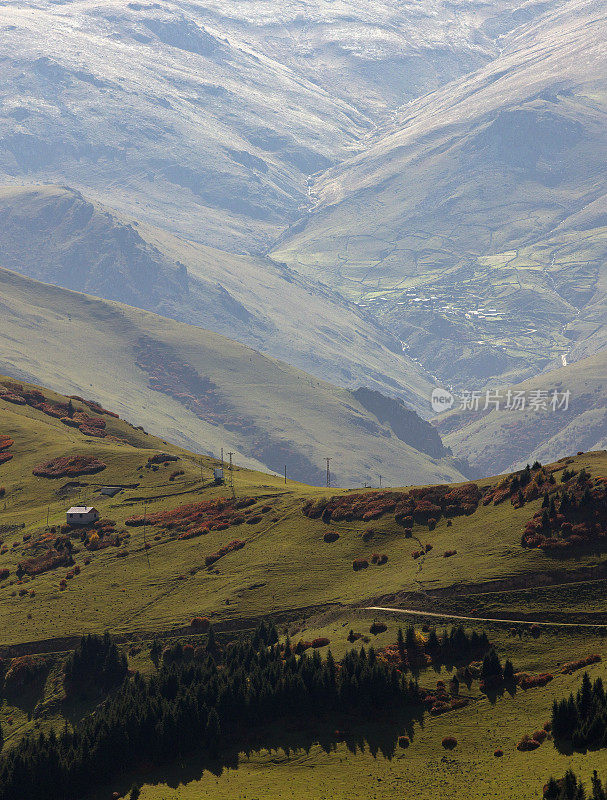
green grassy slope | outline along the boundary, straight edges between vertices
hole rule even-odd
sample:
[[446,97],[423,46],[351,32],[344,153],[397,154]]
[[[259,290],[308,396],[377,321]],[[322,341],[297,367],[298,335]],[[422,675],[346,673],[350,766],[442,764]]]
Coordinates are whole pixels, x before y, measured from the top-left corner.
[[[107,629],[128,638],[130,667],[150,673],[149,637],[158,632],[193,639],[188,620],[197,615],[209,615],[226,641],[257,617],[278,614],[287,623],[293,642],[325,636],[338,659],[351,647],[346,637],[351,628],[379,648],[394,643],[398,627],[412,621],[441,625],[440,619],[425,617],[424,612],[545,621],[606,623],[604,554],[588,550],[554,557],[539,549],[527,550],[520,546],[521,528],[542,502],[539,498],[516,510],[509,502],[481,505],[472,515],[440,520],[434,530],[415,522],[412,539],[406,539],[392,512],[371,521],[324,521],[303,516],[303,504],[327,497],[327,491],[239,467],[233,472],[234,495],[256,501],[243,512],[258,521],[184,540],[158,525],[124,526],[126,518],[172,509],[181,504],[221,498],[230,503],[231,486],[210,486],[213,461],[164,442],[123,421],[98,413],[113,439],[91,438],[39,410],[0,399],[0,432],[13,438],[12,459],[0,465],[0,484],[7,492],[0,502],[0,568],[11,572],[0,581],[1,645],[29,643],[47,653],[71,647],[70,635]],[[405,751],[395,747],[396,737],[406,729],[402,719],[370,720],[344,730],[345,739],[326,749],[317,742],[335,739],[334,725],[305,734],[300,723],[282,725],[277,748],[251,747],[235,755],[227,768],[200,771],[195,758],[172,768],[148,768],[103,788],[94,800],[128,790],[133,779],[142,785],[142,800],[185,800],[292,796],[299,800],[392,798],[405,791],[421,797],[535,797],[550,774],[561,775],[571,765],[587,780],[593,768],[606,768],[605,750],[588,756],[559,754],[550,741],[533,753],[518,752],[515,743],[549,719],[552,701],[577,688],[581,674],[560,675],[561,663],[594,653],[607,659],[607,644],[602,630],[548,627],[532,638],[528,625],[495,625],[478,622],[469,625],[486,631],[502,658],[511,657],[519,671],[554,673],[554,680],[543,688],[505,692],[492,701],[480,692],[477,681],[465,693],[470,705],[414,725],[412,745]],[[67,566],[16,581],[16,564],[45,548],[38,540],[55,537],[46,526],[59,527],[69,504],[90,502],[115,523],[121,546],[91,551],[73,536],[73,558],[80,571],[59,588]],[[24,733],[75,721],[92,708],[61,701],[59,661],[43,684],[20,696],[3,698],[0,715],[8,747]],[[107,465],[102,472],[77,478],[79,485],[32,475],[32,468],[52,457],[78,454],[97,457]],[[593,479],[607,474],[607,453],[599,452],[572,457],[562,468],[588,469]],[[388,554],[388,563],[355,572],[351,562],[376,552]],[[236,538],[246,543],[207,568],[204,558]],[[418,609],[414,616],[365,610],[370,605]],[[112,498],[100,496],[100,485],[135,484]],[[148,459],[162,452],[180,460],[148,470]],[[428,689],[449,672],[423,671],[419,682]],[[446,735],[456,735],[458,748],[447,754],[440,745]],[[434,546],[421,560],[410,557],[420,541]],[[373,637],[369,631],[372,621],[384,621],[388,630]],[[64,397],[43,389],[48,403],[66,402]],[[328,530],[339,531],[340,539],[329,544],[322,539]],[[590,668],[593,677],[605,673],[601,662]],[[350,491],[330,490],[331,495],[349,498]],[[478,485],[492,487],[498,479],[487,479]],[[492,753],[499,747],[506,755],[497,760]],[[171,481],[168,476],[177,469],[184,472]],[[447,548],[458,553],[444,559]],[[373,538],[361,536],[372,527]]]
[[[457,407],[439,417],[437,425],[445,441],[459,457],[465,457],[472,468],[483,474],[490,472],[503,472],[519,468],[538,459],[543,462],[552,461],[577,450],[601,449],[607,447],[607,412],[605,404],[605,388],[607,384],[607,349],[598,354],[546,373],[517,385],[509,387],[512,392],[525,392],[527,407],[524,411],[503,410],[509,388],[501,389],[502,407],[499,411],[492,406],[483,412],[484,396],[479,405],[480,411],[475,412]],[[549,404],[546,410],[529,408],[528,404],[533,392],[541,392],[543,398],[551,398],[555,389],[560,394],[570,390],[569,408],[552,411]]]
[[59,186],[25,187],[0,188],[0,265],[35,279],[151,311],[176,320],[215,331],[282,360],[330,382],[350,389],[365,384],[400,397],[423,414],[429,413],[430,377],[401,350],[400,342],[351,303],[270,260],[260,257],[235,255],[197,244],[139,223],[122,219],[100,204],[90,202],[78,192]]
[[[503,38],[501,55],[485,67],[404,107],[365,152],[321,175],[315,187],[317,206],[275,248],[275,257],[372,307],[406,341],[412,340],[410,352],[441,377],[454,383],[470,376],[483,379],[507,375],[512,382],[528,377],[571,348],[571,339],[562,336],[565,325],[574,340],[584,339],[604,325],[605,199],[604,161],[607,148],[605,119],[607,90],[602,49],[606,10],[604,2],[569,0]],[[465,315],[488,306],[499,311],[498,320],[482,320]],[[584,354],[593,354],[604,339],[596,336]],[[421,315],[414,297],[428,299]],[[461,348],[471,349],[461,360]]]
[[[367,411],[348,390],[339,389],[240,344],[197,327],[184,325],[149,313],[38,283],[7,271],[0,271],[0,289],[3,305],[1,371],[72,393],[94,395],[103,403],[166,438],[204,452],[234,451],[237,463],[269,467],[282,473],[285,463],[291,477],[324,484],[324,457],[331,457],[336,482],[345,486],[378,480],[380,473],[389,484],[456,479],[460,472],[445,458],[434,458],[413,449]],[[437,436],[427,425],[429,438]]]
[[[517,586],[533,586],[539,574],[596,565],[600,559],[593,551],[565,561],[546,552],[521,548],[521,532],[540,500],[516,510],[508,503],[480,507],[472,516],[455,517],[450,526],[443,517],[431,532],[426,525],[414,525],[413,538],[408,540],[390,512],[371,522],[357,521],[326,522],[304,516],[302,509],[307,500],[326,497],[329,490],[285,482],[280,478],[239,468],[233,472],[235,497],[252,497],[267,508],[255,523],[217,530],[186,540],[175,539],[162,527],[147,525],[147,536],[153,547],[146,552],[142,527],[127,528],[132,537],[124,542],[129,556],[118,558],[114,547],[92,553],[82,550],[76,559],[79,564],[88,554],[93,560],[63,593],[57,585],[63,569],[49,571],[32,580],[36,600],[15,596],[15,587],[6,582],[0,596],[0,614],[6,641],[30,640],[107,627],[115,631],[166,629],[175,624],[184,624],[197,613],[214,614],[223,621],[287,610],[305,614],[306,607],[330,604],[348,605],[401,592],[439,590],[462,584],[495,586],[495,581],[514,579]],[[67,506],[85,501],[98,507],[103,517],[113,519],[122,533],[127,518],[204,500],[233,497],[230,486],[209,487],[210,462],[204,458],[202,483],[199,458],[171,447],[181,460],[153,471],[144,467],[148,457],[166,446],[158,440],[109,418],[107,430],[132,444],[90,438],[31,407],[15,406],[0,399],[2,433],[14,438],[13,459],[0,466],[0,484],[7,488],[0,510],[5,551],[0,561],[12,574],[45,530],[47,513],[51,527],[62,524]],[[77,478],[85,486],[65,486],[67,479],[53,480],[32,475],[33,467],[51,457],[82,453],[100,458],[108,467],[94,476]],[[224,557],[213,569],[205,569],[204,558],[234,539],[244,539],[247,546]],[[602,452],[576,457],[576,467],[587,466],[593,475],[605,474],[606,455]],[[357,572],[352,569],[354,559],[369,558],[375,552],[388,554],[388,563]],[[140,484],[109,499],[98,494],[100,485]],[[410,556],[420,545],[433,544],[433,550],[417,561]],[[322,541],[326,530],[338,531],[341,537],[333,544]],[[169,474],[178,467],[185,474],[170,482]],[[375,532],[369,541],[361,536],[369,527]],[[457,550],[455,557],[443,558],[445,550]]]

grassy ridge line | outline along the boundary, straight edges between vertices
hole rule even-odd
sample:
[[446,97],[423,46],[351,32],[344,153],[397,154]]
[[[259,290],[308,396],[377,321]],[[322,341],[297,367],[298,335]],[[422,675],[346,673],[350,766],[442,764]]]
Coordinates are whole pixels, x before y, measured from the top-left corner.
[[235,452],[235,462],[251,468],[269,467],[281,472],[287,463],[289,476],[312,483],[324,483],[324,456],[332,454],[334,479],[338,485],[359,485],[383,475],[386,483],[429,482],[462,478],[449,459],[433,459],[407,445],[369,412],[351,394],[245,346],[198,327],[185,325],[150,313],[40,283],[0,269],[0,289],[6,307],[0,337],[4,354],[0,369],[33,382],[85,396],[94,394],[102,403],[160,435],[188,449],[218,454],[221,447]]
[[565,410],[511,411],[491,409],[487,412],[456,409],[445,413],[438,418],[437,425],[445,441],[459,458],[465,456],[473,467],[482,473],[491,470],[507,472],[522,468],[526,464],[535,461],[550,462],[578,450],[598,450],[607,447],[607,412],[605,408],[604,387],[607,376],[607,349],[597,354],[544,373],[522,383],[500,389],[502,398],[506,398],[508,390],[525,393],[528,399],[534,391],[548,392],[548,398],[555,389],[561,393],[570,390],[569,408]]
[[[80,546],[74,557],[83,570],[62,592],[58,586],[66,568],[41,574],[24,586],[35,590],[35,597],[19,597],[13,583],[16,566],[29,552],[22,535],[37,537],[44,533],[47,514],[54,525],[64,522],[66,507],[85,499],[98,507],[103,517],[114,519],[120,532],[128,517],[164,512],[189,502],[233,497],[229,486],[208,486],[213,459],[203,458],[204,480],[200,480],[200,460],[184,451],[108,417],[110,430],[132,430],[135,441],[129,445],[89,438],[32,408],[1,404],[3,428],[14,440],[13,459],[0,467],[0,482],[8,491],[0,506],[0,525],[24,525],[1,534],[8,551],[0,557],[0,568],[8,568],[12,575],[0,585],[0,621],[5,645],[110,629],[121,636],[140,631],[183,629],[193,616],[206,615],[228,626],[269,614],[307,614],[310,607],[381,605],[373,599],[404,591],[433,591],[505,579],[532,586],[538,574],[551,570],[574,571],[597,563],[596,553],[583,551],[574,560],[558,558],[538,550],[525,550],[520,544],[523,527],[541,501],[534,501],[517,510],[508,502],[479,508],[473,515],[440,520],[434,530],[415,524],[413,534],[420,542],[433,544],[433,550],[426,555],[422,575],[410,552],[419,545],[406,538],[390,513],[368,523],[345,520],[329,524],[303,516],[303,506],[311,499],[327,498],[327,489],[311,487],[238,467],[233,474],[236,497],[254,497],[257,509],[269,504],[270,511],[254,524],[213,531],[196,538],[178,541],[152,524],[147,527],[148,550],[144,549],[142,528],[129,528],[132,537],[122,545],[129,555],[118,559],[114,547],[90,553]],[[63,482],[32,476],[32,469],[40,460],[77,451],[101,459],[108,467],[93,478],[112,484],[140,483],[136,493],[127,490],[113,498],[101,497],[84,476],[85,488],[61,489]],[[170,482],[168,478],[174,464],[154,471],[142,468],[149,456],[168,449],[181,458],[176,464],[185,474]],[[606,474],[607,454],[590,453],[574,458],[576,468],[586,467],[593,475]],[[208,568],[204,559],[234,539],[244,539],[245,545]],[[353,573],[353,560],[385,552],[388,563]],[[322,539],[328,529],[339,532],[339,540],[329,544]],[[442,552],[453,549],[458,553],[450,559],[442,558]],[[370,542],[362,534],[371,526],[375,532]],[[330,495],[349,495],[347,491],[330,489]],[[485,487],[500,478],[480,482]]]
[[262,257],[238,255],[203,246],[149,226],[120,217],[77,192],[59,186],[23,187],[0,187],[2,265],[28,277],[137,307],[192,325],[200,325],[288,363],[329,382],[349,388],[369,384],[389,394],[396,394],[425,416],[429,411],[428,401],[433,385],[420,367],[400,351],[399,341],[353,305],[323,286],[309,282],[284,266]]

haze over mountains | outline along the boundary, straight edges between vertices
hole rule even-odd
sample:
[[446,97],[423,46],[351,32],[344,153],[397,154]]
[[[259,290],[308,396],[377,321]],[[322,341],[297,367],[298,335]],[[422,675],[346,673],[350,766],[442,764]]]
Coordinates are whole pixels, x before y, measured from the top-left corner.
[[[382,0],[360,7],[340,2],[170,2],[12,0],[0,7],[0,63],[5,79],[0,87],[0,253],[0,266],[37,280],[144,309],[193,327],[179,327],[187,341],[203,341],[212,330],[349,391],[368,386],[429,418],[431,389],[440,382],[456,391],[537,381],[556,368],[593,389],[576,405],[578,419],[545,431],[531,422],[520,455],[547,453],[554,458],[583,446],[601,446],[605,397],[607,193],[604,165],[607,155],[607,3],[584,0],[401,2]],[[456,455],[484,474],[519,462],[488,414],[479,419],[439,422]],[[25,376],[67,392],[43,370],[30,370],[33,350],[26,331],[40,317],[41,299],[31,314],[21,305],[18,338],[4,332],[11,353],[2,368],[18,373],[19,357],[29,364]],[[397,451],[380,454],[391,435],[376,429],[368,445],[398,484],[413,480],[408,466],[398,480]],[[172,435],[158,403],[146,417],[141,394],[137,414],[156,432]],[[304,419],[307,413],[291,393],[292,417]],[[351,483],[367,469],[366,461],[343,477]],[[426,452],[413,459],[430,481]],[[214,447],[226,431],[204,430]],[[371,395],[374,414],[391,402]],[[232,445],[251,459],[254,452],[239,440]],[[202,442],[190,429],[184,441],[194,447]],[[254,461],[276,469],[271,457]]]
[[423,369],[402,353],[400,342],[373,319],[344,298],[265,258],[230,254],[187,241],[161,230],[125,221],[73,191],[56,187],[0,190],[0,265],[42,281],[133,305],[177,320],[208,328],[286,361],[335,384],[348,387],[365,385],[400,397],[423,414],[428,414],[432,383]]
[[291,479],[324,485],[326,452],[332,454],[334,481],[339,485],[378,484],[380,474],[387,483],[412,483],[422,476],[429,482],[459,480],[464,476],[447,451],[434,427],[394,399],[388,410],[371,395],[359,395],[334,386],[219,335],[124,305],[61,289],[0,269],[0,296],[2,300],[2,325],[0,329],[0,372],[25,381],[46,380],[51,388],[62,387],[71,393],[114,405],[118,413],[171,441],[217,457],[221,448],[233,451],[236,464],[282,472],[285,466]]
[[[606,3],[575,0],[549,5],[540,18],[503,36],[499,56],[484,67],[404,107],[361,154],[320,175],[312,188],[315,204],[311,214],[282,239],[274,254],[309,275],[321,274],[328,284],[375,309],[381,319],[411,344],[411,351],[442,378],[462,388],[479,379],[525,379],[562,356],[591,355],[605,343],[599,329],[605,325],[606,183],[604,165],[607,154],[607,55],[605,47]],[[497,319],[482,316],[490,306]],[[593,336],[594,345],[577,343]]]

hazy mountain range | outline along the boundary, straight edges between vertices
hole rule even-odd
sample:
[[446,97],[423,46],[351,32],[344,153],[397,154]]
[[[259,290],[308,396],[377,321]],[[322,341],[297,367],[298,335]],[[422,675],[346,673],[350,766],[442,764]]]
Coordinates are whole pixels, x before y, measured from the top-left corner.
[[[555,457],[578,446],[600,446],[604,404],[607,234],[606,3],[571,0],[516,2],[375,2],[363,7],[327,2],[155,2],[14,0],[0,8],[0,183],[0,266],[33,279],[138,308],[184,324],[182,337],[200,342],[213,331],[348,391],[366,387],[430,417],[430,393],[438,383],[461,390],[538,381],[558,368],[560,381],[588,380],[593,388],[576,412],[581,421],[520,438],[520,458],[545,452]],[[492,415],[468,421],[450,416],[438,426],[457,457],[482,473],[518,463],[517,454],[497,432]],[[29,314],[23,288],[17,337],[4,325],[2,368],[35,380],[66,391],[31,354],[41,342],[32,334],[44,300]],[[390,434],[368,428],[385,474],[398,483],[414,480],[408,466],[398,480],[397,453],[381,455]],[[159,405],[146,416],[142,394],[136,417],[173,439]],[[220,441],[226,431],[208,420],[204,435],[183,433],[191,446]],[[274,457],[258,458],[249,439],[232,443],[246,457],[276,469]],[[291,417],[300,423],[308,413],[291,393]],[[363,462],[343,479],[352,482],[368,468]],[[388,400],[373,399],[374,424]],[[79,342],[57,340],[57,350],[78,348]],[[129,353],[146,335],[141,321]]]

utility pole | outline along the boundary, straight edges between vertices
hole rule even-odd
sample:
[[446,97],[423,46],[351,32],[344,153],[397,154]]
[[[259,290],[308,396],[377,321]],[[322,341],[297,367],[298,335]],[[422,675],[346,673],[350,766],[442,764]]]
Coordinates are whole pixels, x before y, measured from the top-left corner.
[[284,470],[284,482],[286,485],[287,481],[287,466],[285,463]]
[[143,529],[144,549],[146,554],[148,567],[149,571],[151,571],[149,556],[149,550],[147,546],[146,528],[147,526],[147,500],[144,503],[144,520]]
[[229,462],[230,484],[233,489],[233,470],[232,457],[235,453],[232,451],[228,451]]
[[381,490],[382,486],[382,477],[383,476],[379,475],[379,487]]
[[331,486],[330,462],[332,459],[329,457],[327,457],[326,460],[326,486],[329,487]]
[[222,446],[221,448],[221,466],[223,469],[224,459],[224,450]]

